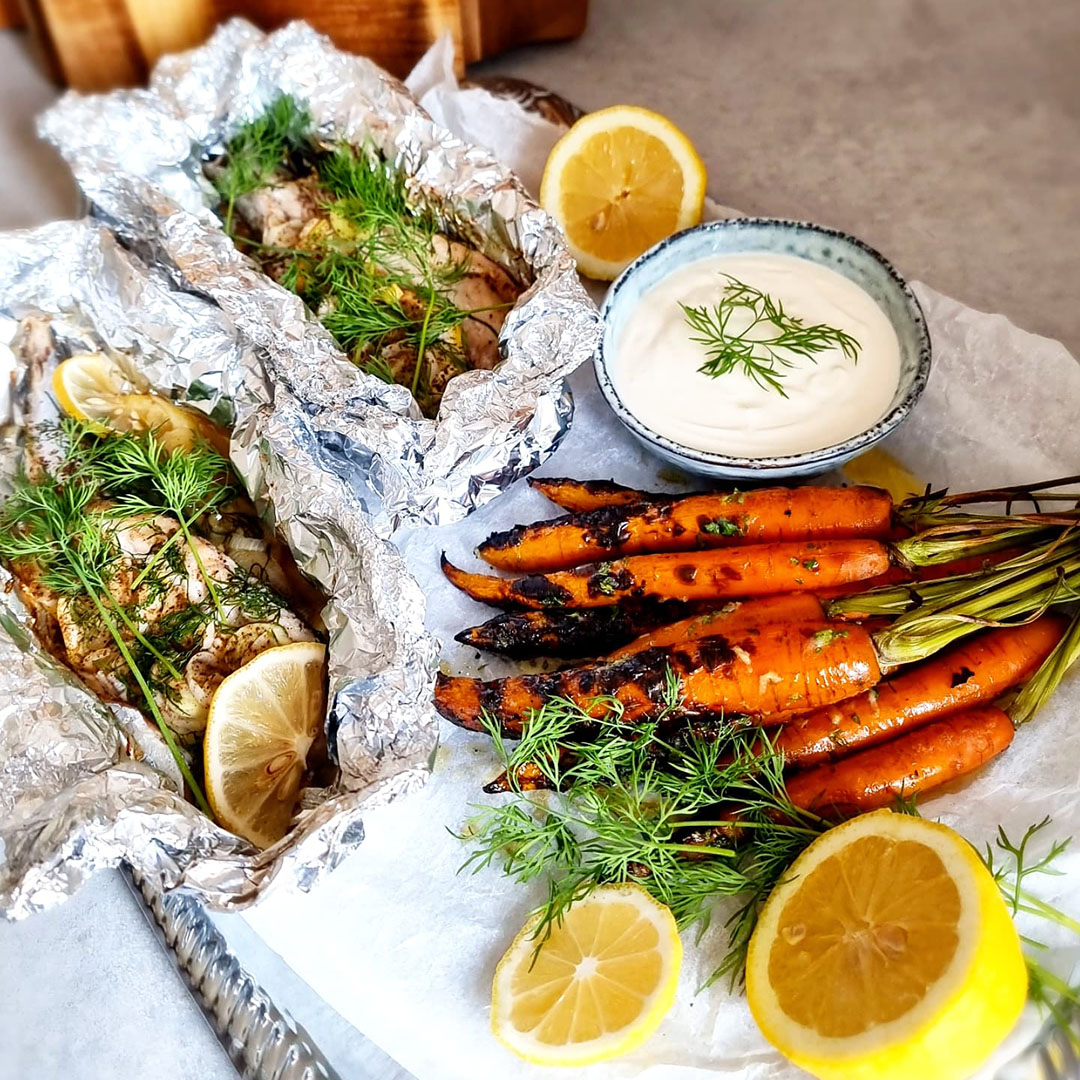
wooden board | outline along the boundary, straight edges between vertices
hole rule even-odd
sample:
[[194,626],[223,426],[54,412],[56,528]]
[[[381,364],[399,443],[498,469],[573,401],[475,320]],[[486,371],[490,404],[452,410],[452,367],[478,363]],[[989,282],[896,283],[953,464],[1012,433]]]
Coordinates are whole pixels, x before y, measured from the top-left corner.
[[[220,20],[242,15],[268,31],[300,18],[331,38],[340,49],[369,57],[397,77],[403,77],[436,39],[448,32],[452,38],[459,78],[466,64],[522,43],[575,37],[584,29],[588,0],[22,0],[23,9],[46,64],[56,79],[84,92],[142,83],[157,58],[201,43]],[[0,0],[0,13],[9,9],[17,0]]]
[[431,44],[444,32],[449,31],[453,39],[460,76],[464,71],[464,57],[458,0],[213,0],[216,19],[237,15],[244,16],[265,29],[273,29],[293,19],[304,19],[316,29],[330,37],[340,49],[367,56],[399,78],[406,75]]

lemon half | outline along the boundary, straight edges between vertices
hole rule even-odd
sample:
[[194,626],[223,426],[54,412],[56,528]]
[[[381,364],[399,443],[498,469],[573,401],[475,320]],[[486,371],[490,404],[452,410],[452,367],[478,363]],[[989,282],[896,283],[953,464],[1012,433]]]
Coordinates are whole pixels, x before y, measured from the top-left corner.
[[754,1017],[766,1038],[796,1065],[825,1080],[959,1080],[972,1074],[1010,1032],[1023,1008],[1027,987],[1026,969],[1016,929],[995,882],[970,845],[955,832],[938,824],[883,809],[851,820],[819,837],[797,860],[765,905],[749,947],[746,973],[747,997]]
[[615,106],[583,116],[555,145],[546,164],[539,193],[542,206],[563,226],[570,248],[584,274],[602,280],[613,280],[631,261],[661,239],[701,221],[706,181],[705,167],[689,139],[665,117],[637,106]]
[[225,678],[212,696],[204,739],[205,790],[215,816],[221,825],[260,847],[267,847],[285,835],[293,817],[310,747],[317,736],[325,715],[325,646],[315,642],[299,642],[267,649]]
[[492,1000],[492,1029],[498,1040],[525,1060],[541,1065],[582,1065],[606,1059],[636,1048],[651,1035],[673,1003],[683,952],[673,914],[636,884],[601,886],[571,906],[534,957],[536,919],[530,920],[517,936],[495,970]]

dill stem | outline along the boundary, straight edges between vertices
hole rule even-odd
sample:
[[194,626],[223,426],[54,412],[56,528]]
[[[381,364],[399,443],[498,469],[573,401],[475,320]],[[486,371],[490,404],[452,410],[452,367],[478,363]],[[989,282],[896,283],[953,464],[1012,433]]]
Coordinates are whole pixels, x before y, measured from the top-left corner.
[[736,857],[736,852],[731,848],[691,844],[676,844],[668,843],[663,845],[666,850],[683,853],[687,853],[720,855],[732,858]]
[[144,695],[147,705],[199,808],[213,820],[213,813],[202,791],[175,741],[173,734],[161,714],[142,673],[135,663],[128,649],[108,611],[102,603],[93,586],[78,563],[69,559],[70,564],[94,604]]
[[417,357],[410,390],[415,399],[419,385],[419,379],[427,343],[427,338],[431,316],[434,308],[436,293],[429,277],[427,284],[429,293],[428,304],[422,324],[420,336],[417,348]]
[[[132,584],[132,590],[138,588],[148,574],[174,542],[186,535],[182,528],[166,539],[165,543],[161,545],[134,580]],[[187,520],[188,525],[192,524],[213,505],[219,495],[215,492],[203,503],[201,507],[190,515]],[[182,524],[183,519],[178,515]]]
[[110,594],[109,598],[112,608],[141,645],[165,666],[170,675],[177,679],[184,679],[183,675],[164,654],[159,651],[143,634],[130,618],[119,603]]
[[1017,890],[1017,894],[1020,898],[1016,906],[1016,910],[1046,918],[1080,936],[1080,921],[1069,916],[1024,890]]
[[220,621],[225,623],[225,614],[217,591],[210,576],[206,570],[197,550],[190,531],[181,513],[178,518],[180,528],[188,545],[200,574],[206,586]]

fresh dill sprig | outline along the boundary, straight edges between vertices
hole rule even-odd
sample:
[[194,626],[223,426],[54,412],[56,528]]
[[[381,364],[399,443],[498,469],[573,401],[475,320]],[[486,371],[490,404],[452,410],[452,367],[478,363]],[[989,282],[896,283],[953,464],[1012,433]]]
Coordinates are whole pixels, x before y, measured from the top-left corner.
[[[1053,863],[1068,849],[1072,838],[1053,842],[1039,858],[1030,854],[1029,847],[1052,822],[1048,815],[1040,822],[1028,828],[1019,842],[1013,842],[1001,826],[993,845],[988,843],[982,858],[995,880],[1014,917],[1022,913],[1036,916],[1080,936],[1080,922],[1032,894],[1025,886],[1027,879],[1035,875],[1060,875]],[[1050,1014],[1079,1052],[1080,1037],[1075,1033],[1073,1020],[1080,1007],[1080,986],[1074,986],[1050,970],[1029,952],[1025,956],[1029,981],[1029,997],[1040,1007]],[[1043,953],[1048,947],[1045,943],[1025,936],[1022,940],[1032,949]]]
[[[178,521],[180,533],[187,544],[220,620],[225,615],[219,594],[219,584],[206,570],[191,530],[191,523],[201,515],[216,508],[233,496],[234,490],[229,481],[229,464],[221,455],[205,444],[198,444],[181,453],[170,453],[153,432],[116,433],[102,441],[90,464],[103,493],[118,498],[112,513],[119,517],[136,514],[170,514]],[[161,550],[143,572],[143,577],[162,554]]]
[[290,156],[304,147],[309,136],[312,122],[309,113],[291,95],[283,94],[274,100],[263,114],[251,122],[242,126],[229,142],[227,159],[213,182],[225,205],[224,223],[227,232],[231,233],[236,201],[265,185],[276,170],[286,164]]
[[727,283],[720,299],[711,309],[680,304],[686,321],[694,332],[691,340],[704,346],[708,358],[698,371],[715,378],[740,369],[761,388],[774,390],[787,398],[783,388],[784,368],[793,367],[792,356],[804,357],[816,363],[817,354],[837,347],[856,364],[861,346],[850,334],[825,324],[805,325],[803,320],[788,313],[780,300],[729,275],[725,275]]
[[[619,702],[603,699],[587,709],[560,698],[534,713],[517,746],[508,749],[495,722],[484,720],[514,788],[520,767],[531,763],[558,793],[547,798],[516,791],[509,802],[478,808],[459,836],[473,848],[461,869],[498,865],[516,881],[546,880],[548,891],[535,932],[538,948],[572,904],[601,883],[635,881],[671,910],[679,927],[707,927],[717,897],[743,897],[746,903],[729,926],[729,950],[715,976],[738,977],[760,904],[796,855],[827,826],[820,818],[794,807],[783,792],[782,758],[761,735],[724,724],[714,738],[686,732],[670,739],[664,714],[646,723],[626,723]],[[669,672],[665,700],[668,711],[678,706],[679,682]]]

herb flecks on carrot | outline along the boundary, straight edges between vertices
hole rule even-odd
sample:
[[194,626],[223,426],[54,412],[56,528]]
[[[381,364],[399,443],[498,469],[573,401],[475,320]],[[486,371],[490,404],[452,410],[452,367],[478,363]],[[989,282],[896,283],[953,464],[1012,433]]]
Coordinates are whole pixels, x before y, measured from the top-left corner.
[[888,570],[889,556],[886,547],[877,540],[854,539],[765,544],[727,549],[632,556],[568,570],[509,579],[469,573],[451,565],[444,555],[441,566],[450,581],[475,599],[498,606],[538,608],[590,608],[617,604],[624,600],[702,600],[755,597],[785,592],[808,591],[876,577]]
[[701,494],[631,506],[609,506],[495,533],[477,548],[479,555],[496,568],[516,572],[559,570],[598,560],[658,552],[692,551],[705,548],[802,540],[885,536],[890,532],[893,506],[889,493],[872,487],[808,488],[767,488],[744,493]]

